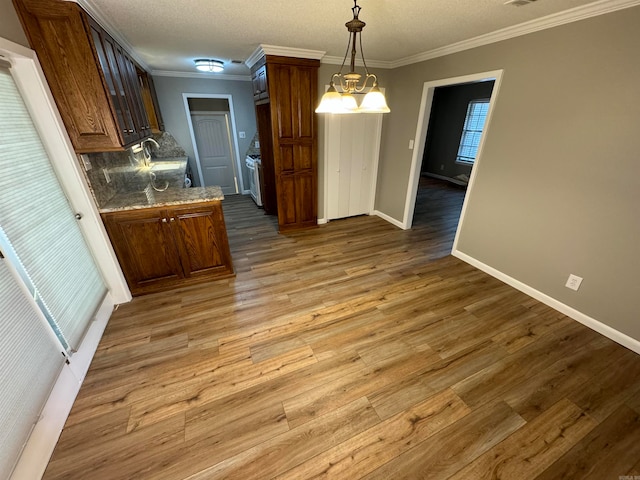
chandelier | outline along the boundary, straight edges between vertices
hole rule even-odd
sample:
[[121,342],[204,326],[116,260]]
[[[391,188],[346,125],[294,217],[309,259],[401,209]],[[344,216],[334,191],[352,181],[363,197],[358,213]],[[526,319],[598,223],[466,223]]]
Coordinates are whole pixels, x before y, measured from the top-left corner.
[[[349,32],[349,38],[344,58],[339,72],[332,75],[329,88],[322,98],[320,104],[315,113],[334,113],[338,114],[355,113],[386,113],[390,112],[383,94],[378,87],[376,75],[369,72],[363,54],[361,33],[366,24],[358,18],[361,8],[357,4],[357,0],[354,0],[353,19],[345,24]],[[355,63],[358,43],[360,47],[360,53],[365,72],[364,80],[361,84],[362,75],[355,72]],[[350,71],[343,75],[342,70],[350,53]],[[359,107],[354,95],[363,93],[368,90]],[[342,92],[337,92],[336,83],[340,86]]]

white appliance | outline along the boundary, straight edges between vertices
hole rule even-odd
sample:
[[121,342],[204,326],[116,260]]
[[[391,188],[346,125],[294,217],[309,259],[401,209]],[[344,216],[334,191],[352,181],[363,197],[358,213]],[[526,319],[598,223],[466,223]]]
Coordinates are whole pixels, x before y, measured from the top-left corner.
[[246,165],[249,172],[249,187],[251,196],[257,205],[261,207],[263,205],[261,196],[260,183],[261,161],[259,155],[247,155],[246,160]]

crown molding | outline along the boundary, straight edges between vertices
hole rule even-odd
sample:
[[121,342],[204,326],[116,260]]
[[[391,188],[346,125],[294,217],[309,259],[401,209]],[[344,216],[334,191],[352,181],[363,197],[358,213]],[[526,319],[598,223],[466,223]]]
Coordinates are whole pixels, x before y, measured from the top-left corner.
[[271,55],[319,60],[323,58],[326,52],[322,51],[296,48],[271,45],[265,44],[261,44],[256,49],[245,61],[245,63],[250,69],[261,58],[266,55]]
[[395,68],[412,64],[451,54],[505,40],[589,18],[640,5],[640,0],[600,0],[587,5],[578,7],[506,28],[470,39],[390,62],[390,68]]
[[129,42],[115,27],[107,18],[100,9],[88,0],[70,0],[81,6],[96,22],[116,40],[139,65],[139,66],[148,71],[149,71],[149,67],[145,61],[140,56],[135,49]]
[[[373,60],[367,60],[367,67],[380,68],[385,69],[389,69],[393,68],[393,62],[389,61]],[[344,57],[328,56],[323,56],[320,63],[327,64],[340,65],[343,63]],[[359,59],[357,58],[355,62],[357,66],[363,67],[364,65],[361,58]],[[349,63],[345,63],[346,66]]]
[[209,80],[241,81],[251,82],[251,76],[247,75],[232,75],[220,73],[211,73],[189,72],[175,71],[153,70],[150,72],[152,76],[164,77],[195,78]]

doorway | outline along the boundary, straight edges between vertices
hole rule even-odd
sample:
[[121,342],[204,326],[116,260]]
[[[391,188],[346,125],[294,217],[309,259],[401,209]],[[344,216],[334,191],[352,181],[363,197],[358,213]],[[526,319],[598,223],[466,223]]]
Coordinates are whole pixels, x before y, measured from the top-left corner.
[[190,133],[194,150],[198,181],[201,186],[219,185],[225,195],[236,194],[245,189],[237,141],[232,95],[201,94],[183,94],[184,101]]
[[401,227],[406,230],[412,227],[421,176],[421,171],[430,124],[435,90],[440,87],[468,84],[489,81],[495,81],[489,101],[488,111],[481,139],[477,149],[477,153],[473,168],[469,176],[468,183],[456,229],[453,245],[453,250],[455,250],[461,226],[463,222],[467,203],[473,188],[473,183],[481,163],[482,149],[490,127],[491,117],[499,90],[502,76],[501,70],[445,79],[424,83],[420,109],[415,135],[416,145],[413,154],[408,187],[405,203],[405,213]]

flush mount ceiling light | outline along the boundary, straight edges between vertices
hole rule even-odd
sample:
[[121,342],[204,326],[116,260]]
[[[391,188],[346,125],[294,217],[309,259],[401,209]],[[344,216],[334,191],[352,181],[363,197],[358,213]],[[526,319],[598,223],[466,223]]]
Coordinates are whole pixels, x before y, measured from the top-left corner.
[[[329,88],[322,98],[320,104],[315,113],[335,113],[339,114],[352,113],[386,113],[390,112],[383,94],[378,87],[376,75],[369,73],[363,54],[361,33],[366,24],[358,18],[361,8],[357,4],[357,0],[354,0],[353,19],[345,24],[349,32],[349,39],[346,52],[339,72],[332,75]],[[364,82],[360,83],[362,75],[355,72],[355,62],[358,44],[360,48],[360,53],[365,72]],[[363,93],[369,88],[359,107],[354,96],[355,93]],[[350,52],[350,71],[343,75],[342,71]],[[338,92],[335,85],[338,82],[343,93]],[[360,36],[358,42],[358,33]]]
[[208,72],[222,72],[224,69],[224,65],[222,61],[211,59],[197,59],[193,61],[195,62],[196,67],[199,71]]

